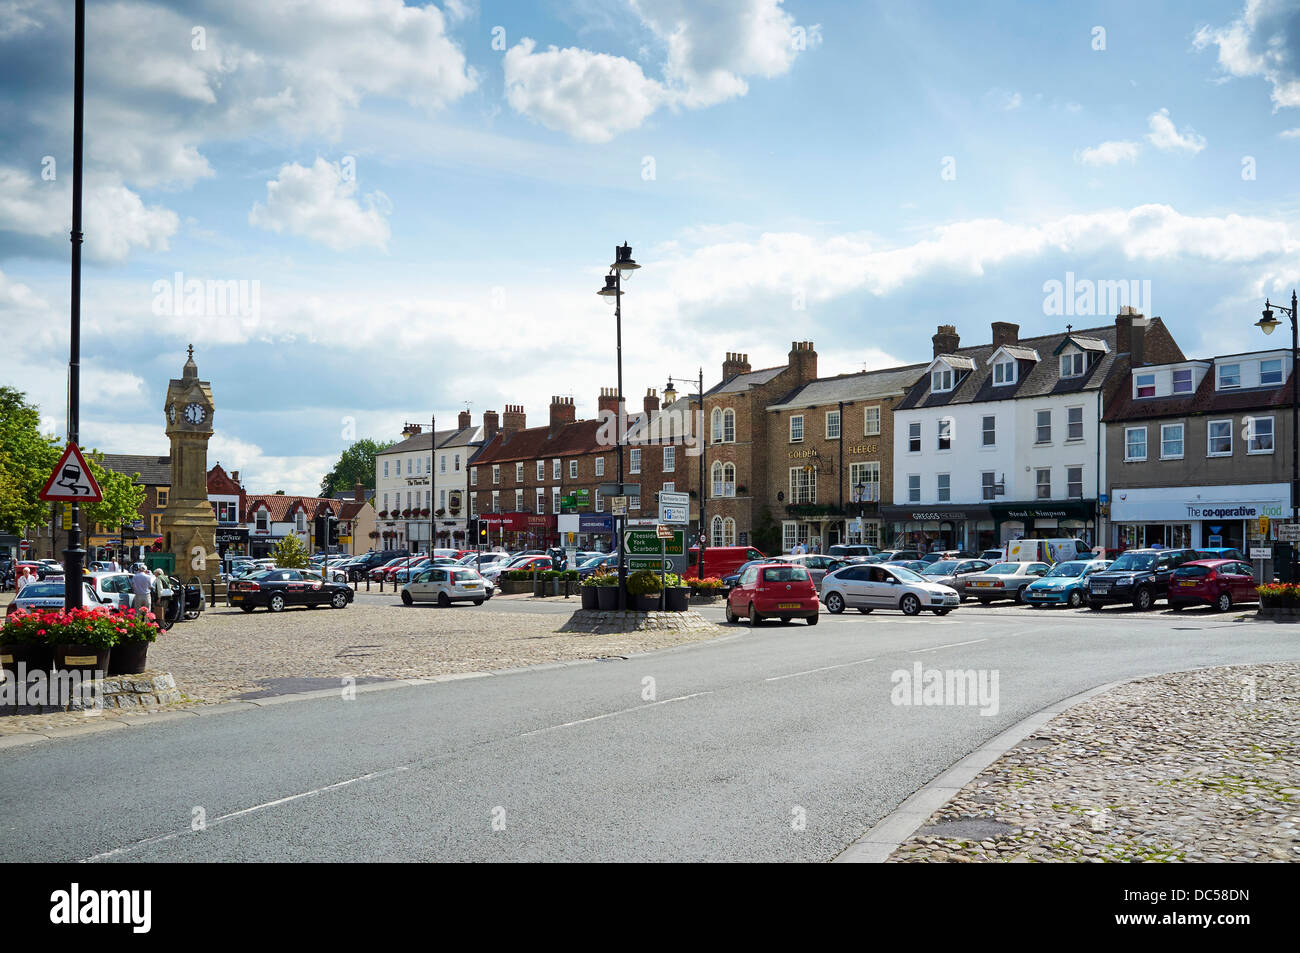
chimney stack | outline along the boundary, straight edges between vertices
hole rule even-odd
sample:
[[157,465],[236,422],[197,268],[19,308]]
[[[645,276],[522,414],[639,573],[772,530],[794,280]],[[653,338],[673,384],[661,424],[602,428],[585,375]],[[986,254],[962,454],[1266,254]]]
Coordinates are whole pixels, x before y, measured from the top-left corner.
[[598,402],[598,412],[603,415],[606,412],[613,415],[618,415],[618,393],[617,388],[601,387]]
[[365,499],[365,488],[359,479],[354,484],[353,492],[354,502],[363,502]]
[[236,470],[231,472],[231,478],[234,483],[238,484],[240,483],[239,476],[239,471]]
[[995,321],[991,323],[992,333],[992,345],[996,348],[1005,345],[1014,345],[1018,343],[1019,324],[1000,321]]
[[576,419],[576,409],[572,397],[553,396],[549,407],[549,427],[555,428],[568,423],[573,423]]
[[643,408],[648,419],[650,415],[658,411],[660,406],[659,398],[655,389],[649,388],[643,400]]
[[1148,320],[1132,306],[1123,306],[1116,318],[1116,353],[1129,353],[1130,363],[1133,367],[1145,364],[1145,332]]
[[522,405],[505,405],[501,420],[501,430],[507,434],[526,429],[526,418],[524,409]]
[[747,354],[728,352],[722,366],[722,379],[725,381],[741,374],[749,373],[751,369]]
[[938,357],[942,355],[955,353],[960,347],[960,338],[956,331],[955,325],[939,325],[936,334],[932,336],[933,350],[933,356]]
[[463,430],[469,428],[471,425],[471,413],[467,410],[458,413],[458,429]]
[[795,373],[795,381],[800,384],[804,384],[816,379],[817,375],[817,356],[812,341],[793,341],[788,357],[788,363]]
[[484,411],[483,418],[483,423],[484,441],[490,441],[500,429],[498,413],[493,410]]
[[422,425],[410,423],[406,423],[402,431],[402,436],[404,439],[422,433]]

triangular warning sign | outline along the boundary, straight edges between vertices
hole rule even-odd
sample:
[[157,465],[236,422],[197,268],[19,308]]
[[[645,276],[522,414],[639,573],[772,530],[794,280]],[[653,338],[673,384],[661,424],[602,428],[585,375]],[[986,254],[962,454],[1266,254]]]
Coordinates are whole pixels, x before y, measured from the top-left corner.
[[102,502],[102,492],[77,445],[69,442],[39,496],[42,500],[65,502],[75,501],[86,502]]

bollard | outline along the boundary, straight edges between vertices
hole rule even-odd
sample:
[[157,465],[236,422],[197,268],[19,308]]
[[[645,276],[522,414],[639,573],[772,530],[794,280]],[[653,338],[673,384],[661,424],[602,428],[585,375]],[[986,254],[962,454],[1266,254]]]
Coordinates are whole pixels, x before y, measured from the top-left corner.
[[366,584],[366,590],[368,594],[370,591],[370,582],[371,582],[369,574],[367,573],[365,578]]
[[572,580],[565,576],[564,583],[564,598],[566,599],[570,598],[571,592],[571,586]]
[[209,585],[210,589],[209,596],[209,607],[215,607],[216,605],[215,577],[209,580]]

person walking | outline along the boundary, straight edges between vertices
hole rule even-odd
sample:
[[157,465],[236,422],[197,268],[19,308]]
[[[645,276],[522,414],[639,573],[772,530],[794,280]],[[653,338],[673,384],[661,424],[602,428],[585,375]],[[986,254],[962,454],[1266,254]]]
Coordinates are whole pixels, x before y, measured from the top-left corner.
[[15,593],[20,593],[27,584],[32,581],[30,573],[29,567],[23,566],[15,582]]
[[149,610],[154,581],[155,577],[151,574],[143,563],[137,563],[131,581],[133,595],[132,608]]
[[157,568],[154,572],[154,577],[151,587],[151,593],[152,603],[155,612],[162,613],[162,601],[164,594],[169,589],[168,580],[165,576],[162,568]]

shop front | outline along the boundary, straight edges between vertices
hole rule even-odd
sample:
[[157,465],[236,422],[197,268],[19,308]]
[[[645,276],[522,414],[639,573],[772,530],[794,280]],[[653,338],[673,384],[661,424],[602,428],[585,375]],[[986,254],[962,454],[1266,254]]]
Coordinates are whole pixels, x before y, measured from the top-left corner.
[[1097,505],[1095,500],[1070,500],[1066,501],[1038,501],[1022,503],[995,503],[990,506],[996,527],[994,547],[1001,547],[1016,539],[1061,538],[1083,539],[1091,546],[1096,546],[1097,518]]
[[882,521],[887,530],[884,543],[887,547],[913,549],[923,552],[961,550],[978,553],[994,544],[995,532],[994,518],[989,505],[932,505],[918,506],[885,505],[880,507]]
[[560,544],[555,514],[537,514],[522,512],[481,514],[479,518],[481,525],[486,525],[488,529],[487,543],[490,549],[500,546],[509,551],[548,548]]
[[[1235,548],[1245,553],[1261,516],[1268,517],[1271,522],[1289,519],[1289,484],[1277,483],[1236,486],[1201,486],[1160,488],[1114,489],[1111,508],[1112,544],[1118,549],[1144,548],[1154,546],[1169,548]],[[1269,539],[1276,539],[1276,529],[1270,524]]]
[[215,535],[215,541],[218,548],[219,558],[224,560],[228,557],[236,555],[250,555],[249,548],[250,534],[248,528],[241,526],[219,525]]

